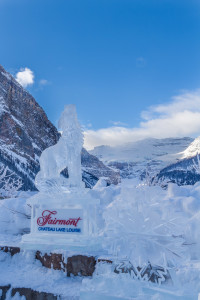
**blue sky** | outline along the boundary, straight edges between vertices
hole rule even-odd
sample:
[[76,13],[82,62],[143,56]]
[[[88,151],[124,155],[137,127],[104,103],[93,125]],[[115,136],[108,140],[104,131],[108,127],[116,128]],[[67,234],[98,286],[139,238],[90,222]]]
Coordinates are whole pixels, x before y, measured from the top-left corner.
[[[77,105],[77,110],[81,123],[89,129],[90,139],[90,144],[109,143],[110,137],[121,131],[117,141],[128,141],[131,132],[133,140],[140,130],[149,125],[149,121],[166,118],[166,112],[175,103],[180,101],[172,96],[187,97],[187,101],[199,102],[200,74],[200,1],[188,0],[83,0],[0,0],[0,33],[1,45],[0,50],[1,64],[14,75],[22,68],[29,68],[34,74],[33,82],[26,87],[45,110],[50,120],[56,125],[60,114],[65,104],[73,103]],[[179,136],[200,134],[200,124],[188,131],[174,131]],[[152,131],[143,137],[151,135],[159,138],[159,134]],[[164,133],[164,137],[173,134],[173,127],[169,132]],[[165,106],[165,113],[159,111],[161,106]],[[194,121],[192,115],[189,124]],[[191,111],[195,113],[196,105]],[[101,139],[102,135],[108,139]],[[126,132],[124,140],[123,132]],[[156,124],[151,126],[160,126]]]

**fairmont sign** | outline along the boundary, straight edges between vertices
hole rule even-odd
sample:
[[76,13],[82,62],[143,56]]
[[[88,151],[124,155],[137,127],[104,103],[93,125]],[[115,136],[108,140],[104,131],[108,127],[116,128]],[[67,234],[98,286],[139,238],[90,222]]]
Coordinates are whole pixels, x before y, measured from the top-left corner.
[[37,227],[37,232],[51,233],[68,233],[70,234],[75,233],[82,234],[83,232],[83,213],[82,209],[66,209],[52,210],[44,209],[46,210],[38,209],[37,209],[36,213],[36,217],[35,219],[37,224],[35,224]]

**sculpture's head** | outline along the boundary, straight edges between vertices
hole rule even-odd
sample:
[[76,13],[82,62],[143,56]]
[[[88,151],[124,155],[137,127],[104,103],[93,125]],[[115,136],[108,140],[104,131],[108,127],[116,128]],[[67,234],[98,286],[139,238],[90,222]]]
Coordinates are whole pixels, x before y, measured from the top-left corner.
[[72,104],[65,106],[65,108],[61,115],[61,116],[58,123],[59,129],[63,131],[64,133],[67,130],[71,129],[69,128],[80,127],[77,117],[76,108],[76,106]]

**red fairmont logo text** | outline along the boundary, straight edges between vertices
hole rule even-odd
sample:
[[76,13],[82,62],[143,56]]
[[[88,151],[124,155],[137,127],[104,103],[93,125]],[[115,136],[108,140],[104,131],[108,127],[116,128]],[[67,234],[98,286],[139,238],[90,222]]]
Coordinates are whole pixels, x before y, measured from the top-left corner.
[[57,211],[54,211],[46,210],[42,212],[42,216],[37,219],[37,222],[38,226],[45,226],[46,224],[55,225],[74,225],[72,226],[77,227],[78,223],[81,219],[80,217],[76,218],[70,218],[67,220],[63,220],[55,218],[54,217],[57,213]]

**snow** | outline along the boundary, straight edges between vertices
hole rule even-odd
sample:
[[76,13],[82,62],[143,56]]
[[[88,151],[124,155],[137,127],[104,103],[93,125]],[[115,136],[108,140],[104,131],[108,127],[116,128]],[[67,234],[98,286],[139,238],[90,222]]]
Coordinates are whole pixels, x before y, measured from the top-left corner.
[[12,119],[22,128],[24,127],[24,124],[17,119],[17,118],[12,115],[11,114]]
[[109,146],[104,146],[104,145],[96,147],[88,152],[95,155],[104,162],[110,162],[114,161],[123,162],[140,162],[144,160],[148,160],[149,161],[157,158],[162,161],[167,163],[175,161],[180,158],[181,158],[182,154],[181,152],[187,148],[194,139],[188,138],[171,138],[161,139],[150,138],[146,139],[113,147]]
[[5,74],[5,72],[1,72],[1,74],[7,78],[9,80],[13,79],[12,78],[10,74],[6,72]]
[[168,288],[164,287],[160,287],[149,283],[150,282],[142,282],[131,279],[128,273],[117,274],[113,272],[108,264],[103,266],[100,266],[101,270],[99,270],[99,265],[92,278],[87,278],[83,279],[80,292],[80,299],[83,300],[101,300],[99,299],[116,300],[137,299],[144,300],[148,299],[153,300],[171,300],[175,299],[184,300],[188,300],[197,299],[197,295],[186,293],[186,295],[182,294],[173,287]]
[[[1,246],[2,244],[6,245],[6,243],[13,240],[13,244],[16,245],[16,237],[19,242],[20,238],[18,235],[20,235],[30,230],[30,214],[31,209],[26,203],[27,199],[29,198],[31,194],[35,194],[34,193],[26,192],[28,193],[21,192],[23,193],[20,193],[18,198],[1,199],[0,202],[0,234]],[[13,246],[11,245],[9,244],[9,246]],[[10,241],[9,239],[10,236]]]
[[198,154],[200,154],[200,137],[197,137],[182,153],[182,157],[183,159],[186,158],[193,157],[197,155]]
[[[39,193],[19,193],[18,198],[0,199],[0,246],[22,246],[22,251],[12,257],[8,253],[0,252],[0,286],[11,284],[14,287],[27,287],[37,291],[41,291],[61,295],[61,299],[71,296],[89,300],[100,299],[153,299],[197,299],[200,289],[200,181],[193,186],[184,186],[180,187],[174,184],[169,184],[167,190],[163,190],[160,186],[149,186],[138,179],[125,179],[117,186],[112,185],[107,188],[105,179],[99,180],[92,190],[83,188],[81,180],[81,151],[83,143],[83,138],[80,126],[77,119],[75,107],[71,105],[66,107],[61,116],[59,124],[62,131],[62,135],[57,144],[45,150],[42,154],[40,160],[41,169],[36,178],[36,183]],[[68,278],[64,272],[42,267],[41,263],[35,259],[35,250],[41,250],[40,243],[46,249],[66,251],[65,255],[81,254],[92,254],[98,256],[104,255],[114,263],[99,262],[92,277],[84,279],[80,277]],[[61,235],[54,236],[53,243],[51,233],[39,235],[36,221],[44,209],[56,209],[62,215],[64,209],[82,210],[87,221],[82,235],[71,236]],[[163,162],[175,155],[174,149],[178,151],[190,141],[186,139],[171,139],[159,140],[151,139],[140,142],[140,150],[135,148],[134,157],[139,161],[143,155],[147,161],[155,156],[162,157]],[[69,178],[65,180],[59,173],[68,166]],[[32,205],[32,225],[30,234],[25,235],[30,229],[30,212]],[[157,278],[153,283],[149,279],[152,274]],[[134,148],[131,144],[130,156],[126,153],[126,157],[130,158]],[[122,147],[117,153],[121,155],[126,150]],[[148,145],[152,146],[154,151],[150,154]],[[11,297],[8,290],[7,299]],[[21,296],[15,295],[16,300]]]
[[[33,179],[27,171],[27,170],[24,169],[24,165],[27,166],[29,165],[28,160],[33,161],[33,158],[22,152],[21,151],[21,155],[19,155],[14,151],[16,151],[14,146],[12,145],[7,145],[3,143],[5,142],[0,139],[0,146],[1,154],[7,161],[7,157],[9,161],[11,157],[14,160],[12,161],[16,161],[15,166],[18,170],[18,171],[22,173],[28,177],[30,181],[34,181]],[[23,155],[26,155],[26,157],[21,156]],[[11,169],[11,173],[13,172]]]
[[[5,146],[4,141],[0,140],[0,145],[1,151],[5,153],[7,155],[5,156],[10,156],[14,158],[12,159],[16,159],[18,160],[22,163],[27,164],[27,160],[26,158],[22,156],[17,154],[14,150],[14,146],[12,145],[6,145]],[[22,155],[24,154],[23,152]]]
[[170,138],[160,139],[150,138],[142,140],[113,147],[103,145],[95,148],[89,152],[94,155],[95,155],[105,164],[114,170],[118,170],[122,178],[127,178],[140,177],[142,178],[147,171],[153,177],[162,169],[173,163],[175,163],[183,158],[183,151],[189,146],[193,139],[185,137],[186,138]]
[[4,98],[1,96],[0,97],[0,115],[1,115],[6,112],[8,112],[8,110],[5,104]]
[[[0,267],[4,274],[3,279],[0,275],[0,285],[11,284],[15,287],[29,287],[38,291],[44,291],[54,293],[61,293],[65,296],[80,296],[80,299],[105,299],[110,296],[126,299],[197,299],[200,292],[200,235],[199,231],[200,225],[200,183],[190,186],[179,187],[174,184],[170,184],[168,190],[163,190],[159,187],[150,187],[137,182],[136,180],[124,180],[120,185],[105,187],[103,180],[90,191],[92,197],[100,198],[97,223],[99,235],[104,237],[104,247],[108,252],[108,257],[117,260],[129,260],[133,266],[144,266],[149,260],[152,264],[167,267],[173,280],[173,284],[158,285],[145,281],[134,280],[129,274],[117,274],[113,272],[108,264],[98,267],[92,278],[82,280],[82,278],[69,278],[61,271],[49,270],[42,267],[40,263],[34,259],[33,251],[25,251],[12,257],[8,254],[0,252]],[[21,235],[30,225],[30,220],[23,215],[31,213],[25,201],[30,194],[23,193],[17,198],[0,200],[0,221],[0,245],[4,245],[10,241],[10,246],[18,245]]]
[[36,149],[41,150],[34,142],[32,142],[32,146]]
[[[133,280],[129,274],[123,274],[117,275],[112,272],[109,265],[104,266],[104,271],[97,269],[92,279],[84,279],[81,289],[81,299],[124,299],[197,299],[200,288],[200,236],[199,232],[200,222],[200,204],[199,200],[200,196],[200,182],[193,186],[178,187],[174,184],[169,185],[168,191],[163,190],[159,187],[150,187],[143,185],[137,185],[137,181],[127,180],[122,182],[120,189],[115,195],[112,201],[109,200],[108,191],[113,189],[113,187],[106,188],[107,194],[102,197],[103,216],[105,220],[103,233],[107,238],[107,242],[104,246],[110,248],[108,253],[112,254],[114,259],[124,258],[134,266],[142,266],[149,261],[154,264],[166,267],[170,273],[173,280],[173,286],[167,284],[163,287],[159,287],[147,282],[143,281],[139,283]],[[102,193],[105,188],[96,186],[96,190]],[[113,298],[108,298],[112,295]]]
[[35,260],[35,252],[27,251],[29,252],[21,252],[11,257],[9,253],[0,252],[0,261],[1,271],[0,280],[0,285],[5,286],[9,284],[13,287],[17,287],[30,288],[37,291],[42,292],[48,292],[59,295],[70,296],[75,296],[79,295],[79,292],[82,278],[68,278],[63,271],[57,271],[52,269],[48,269],[42,266],[38,260]]

